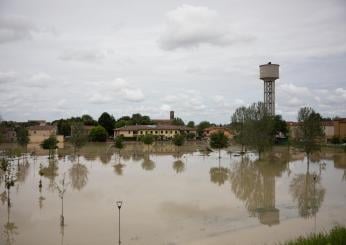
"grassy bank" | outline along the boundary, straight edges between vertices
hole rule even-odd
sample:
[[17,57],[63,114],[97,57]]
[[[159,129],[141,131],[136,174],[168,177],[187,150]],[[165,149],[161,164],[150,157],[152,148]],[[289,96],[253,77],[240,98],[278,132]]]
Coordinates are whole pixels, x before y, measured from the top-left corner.
[[346,228],[344,227],[337,226],[328,232],[321,232],[316,234],[312,234],[306,237],[300,237],[294,240],[283,243],[279,243],[282,245],[342,245],[346,244]]

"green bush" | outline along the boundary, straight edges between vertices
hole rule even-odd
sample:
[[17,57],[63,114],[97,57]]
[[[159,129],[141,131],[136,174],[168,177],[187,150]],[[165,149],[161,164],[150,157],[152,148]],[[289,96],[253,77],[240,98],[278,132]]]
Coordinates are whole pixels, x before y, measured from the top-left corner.
[[91,129],[89,136],[89,138],[91,141],[98,142],[104,142],[106,141],[108,136],[107,132],[105,128],[99,125]]
[[312,234],[306,237],[300,237],[294,240],[283,243],[283,245],[329,245],[327,244],[334,245],[341,245],[346,244],[346,228],[338,226],[333,228],[330,232],[322,232],[314,234]]

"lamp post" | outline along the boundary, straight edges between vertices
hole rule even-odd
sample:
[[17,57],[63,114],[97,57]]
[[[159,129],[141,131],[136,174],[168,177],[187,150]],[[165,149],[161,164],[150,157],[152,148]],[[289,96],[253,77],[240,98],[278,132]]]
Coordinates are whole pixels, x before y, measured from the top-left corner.
[[119,236],[118,244],[120,245],[121,244],[120,229],[120,210],[122,206],[123,201],[122,203],[122,201],[117,201],[116,204],[118,208],[119,212],[119,222],[118,226],[119,230],[119,235],[118,238]]

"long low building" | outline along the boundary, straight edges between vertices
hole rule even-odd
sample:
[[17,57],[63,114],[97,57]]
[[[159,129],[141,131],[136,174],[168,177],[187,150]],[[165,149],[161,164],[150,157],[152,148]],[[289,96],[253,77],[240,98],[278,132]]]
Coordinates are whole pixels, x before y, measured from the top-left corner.
[[114,137],[122,135],[125,138],[129,138],[136,139],[141,136],[148,134],[154,135],[163,140],[172,138],[177,134],[188,134],[192,133],[196,135],[196,129],[184,126],[170,125],[133,125],[129,126],[125,126],[120,128],[114,129]]
[[49,138],[51,136],[56,136],[57,139],[59,143],[64,143],[64,139],[63,135],[57,135],[57,130],[55,126],[49,125],[34,125],[36,126],[31,126],[26,129],[28,129],[29,143],[34,144],[41,144],[44,140]]

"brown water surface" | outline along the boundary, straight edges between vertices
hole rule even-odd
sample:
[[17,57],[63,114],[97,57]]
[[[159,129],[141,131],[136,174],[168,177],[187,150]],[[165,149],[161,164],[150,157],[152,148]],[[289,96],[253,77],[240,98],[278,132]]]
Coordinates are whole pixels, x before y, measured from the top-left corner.
[[[3,177],[0,181],[0,244],[26,245],[55,244],[87,245],[102,244],[118,244],[118,210],[115,205],[116,200],[122,200],[121,217],[121,244],[271,244],[311,232],[330,229],[336,224],[346,225],[346,153],[328,150],[315,154],[308,165],[303,153],[297,152],[288,152],[286,147],[274,149],[273,153],[259,160],[256,154],[249,153],[242,157],[228,151],[222,151],[222,158],[218,160],[218,152],[204,152],[205,146],[192,144],[177,149],[169,144],[159,144],[149,149],[139,144],[129,144],[119,153],[107,144],[89,144],[82,149],[79,158],[71,155],[71,147],[66,143],[64,148],[58,150],[58,156],[54,161],[47,158],[46,152],[36,148],[36,155],[23,160],[14,160],[16,182],[10,193],[11,208],[8,208]],[[58,189],[64,176],[67,187],[64,197],[64,207],[65,227],[60,227],[61,204]],[[41,192],[39,186],[39,180],[43,181]]]

